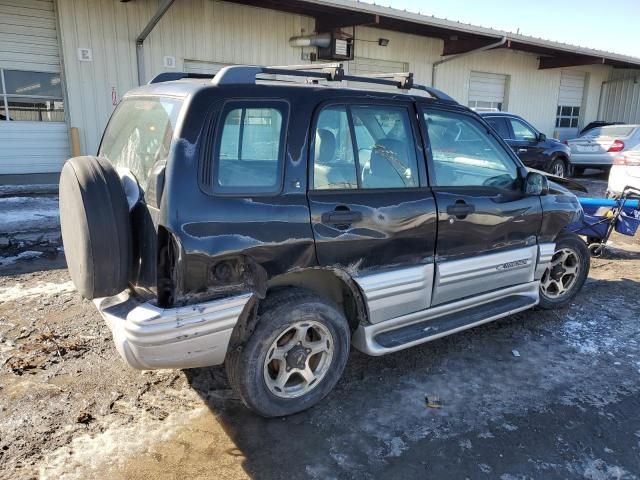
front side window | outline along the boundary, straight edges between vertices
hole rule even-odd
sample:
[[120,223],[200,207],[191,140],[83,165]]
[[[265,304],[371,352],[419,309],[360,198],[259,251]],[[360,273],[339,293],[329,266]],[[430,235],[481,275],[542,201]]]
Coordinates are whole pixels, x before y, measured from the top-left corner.
[[223,119],[217,148],[214,154],[215,185],[214,190],[221,192],[241,192],[254,193],[274,192],[279,189],[281,181],[281,169],[284,144],[283,111],[284,107],[270,107],[259,105],[234,106],[226,107],[222,115]]
[[386,106],[353,105],[351,106],[334,106],[323,109],[319,114],[315,133],[313,154],[314,176],[314,189],[358,189],[405,188],[418,186],[415,147],[408,111],[404,107]]
[[468,115],[452,112],[429,110],[424,112],[424,117],[427,127],[435,177],[434,184],[440,187],[459,187],[482,186],[513,190],[517,188],[517,165],[503,147],[480,122]]
[[0,120],[43,122],[64,122],[65,118],[61,78],[59,73],[36,72],[0,69]]
[[518,119],[510,118],[509,120],[511,124],[514,133],[513,140],[527,141],[531,142],[537,140],[537,133],[533,130],[527,125]]
[[134,174],[140,185],[145,186],[151,169],[156,162],[163,161],[167,158],[172,141],[177,118],[182,105],[181,100],[171,98],[129,97],[121,101],[110,119],[104,134],[98,154],[110,161],[115,167],[128,169]]

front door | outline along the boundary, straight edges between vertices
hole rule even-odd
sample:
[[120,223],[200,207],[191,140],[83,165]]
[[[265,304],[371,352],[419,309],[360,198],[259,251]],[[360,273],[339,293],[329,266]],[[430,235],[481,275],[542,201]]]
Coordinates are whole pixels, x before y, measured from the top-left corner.
[[425,162],[413,103],[401,100],[372,104],[354,102],[325,104],[317,112],[313,127],[310,154],[310,187],[308,196],[317,256],[320,266],[341,268],[356,279],[366,295],[372,321],[380,321],[429,307],[431,293],[436,229],[436,210],[434,197],[426,184]]
[[540,168],[544,160],[543,149],[540,145],[538,136],[538,132],[528,125],[517,118],[508,117],[507,121],[511,130],[511,134],[507,142],[526,166],[536,168]]
[[438,209],[438,234],[436,252],[436,274],[432,302],[432,306],[494,290],[533,281],[537,252],[537,237],[542,218],[540,198],[521,194],[517,162],[508,151],[508,147],[498,140],[497,135],[471,113],[432,108],[424,108],[423,113],[429,144],[429,175]]

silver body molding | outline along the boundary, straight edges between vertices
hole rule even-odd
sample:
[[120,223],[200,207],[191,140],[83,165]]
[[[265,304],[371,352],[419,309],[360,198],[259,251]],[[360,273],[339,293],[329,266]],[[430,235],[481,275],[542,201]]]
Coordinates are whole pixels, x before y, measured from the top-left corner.
[[224,362],[232,331],[252,294],[240,295],[198,304],[168,309],[162,309],[149,302],[142,303],[125,292],[117,296],[95,299],[94,302],[110,329],[118,352],[129,365],[137,369],[190,368],[217,365]]
[[538,254],[538,245],[534,246],[456,260],[437,263],[432,305],[437,305],[478,294],[486,291],[533,281],[534,277],[534,271]]
[[[359,325],[352,337],[353,346],[364,353],[374,356],[378,356],[397,351],[427,342],[495,320],[530,308],[538,303],[539,293],[539,281],[534,281],[522,285],[506,288],[465,299],[417,312],[380,323],[368,325]],[[501,312],[491,316],[455,329],[446,331],[422,338],[418,340],[393,347],[384,347],[375,340],[376,335],[410,325],[428,320],[436,320],[440,317],[473,308],[489,302],[503,298],[509,295],[522,295],[531,297],[531,304],[521,308]]]
[[[364,292],[370,317],[370,325],[361,324],[354,333],[352,340],[354,346],[365,353],[376,356],[396,351],[429,341],[506,316],[532,307],[539,302],[539,281],[554,255],[555,243],[544,243],[529,247],[453,261],[398,269],[355,279]],[[435,319],[458,312],[467,311],[491,302],[516,295],[530,298],[531,302],[526,306],[499,312],[460,327],[390,348],[384,347],[375,341],[376,335],[413,324]],[[428,281],[435,272],[434,282]]]
[[540,280],[553,257],[555,250],[555,243],[543,243],[539,245],[538,260],[534,276],[535,280]]
[[370,323],[376,323],[425,309],[429,307],[431,300],[434,267],[433,263],[411,267],[397,269],[353,278],[362,290],[366,300]]

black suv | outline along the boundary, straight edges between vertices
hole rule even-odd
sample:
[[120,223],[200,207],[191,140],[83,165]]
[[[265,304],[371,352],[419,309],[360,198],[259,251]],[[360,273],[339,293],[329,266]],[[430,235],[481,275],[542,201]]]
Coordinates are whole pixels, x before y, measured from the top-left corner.
[[566,177],[569,173],[571,151],[569,147],[554,138],[550,139],[522,118],[514,114],[503,112],[481,112],[480,114],[498,133],[515,152],[526,166],[547,172],[559,177]]
[[[575,196],[537,172],[528,172],[515,154],[482,118],[437,90],[413,84],[411,74],[386,78],[352,77],[336,65],[307,70],[248,66],[225,67],[212,79],[167,73],[128,93],[114,112],[104,134],[97,157],[76,157],[65,163],[60,182],[61,224],[69,271],[79,292],[94,302],[111,329],[118,352],[132,366],[139,369],[186,368],[225,364],[230,384],[247,406],[265,417],[296,413],[315,404],[334,387],[345,366],[351,345],[373,356],[394,352],[533,307],[552,308],[567,304],[582,286],[589,268],[589,253],[583,241],[562,229],[583,215]],[[396,93],[332,87],[345,80],[399,87]],[[291,82],[300,75],[313,83]]]

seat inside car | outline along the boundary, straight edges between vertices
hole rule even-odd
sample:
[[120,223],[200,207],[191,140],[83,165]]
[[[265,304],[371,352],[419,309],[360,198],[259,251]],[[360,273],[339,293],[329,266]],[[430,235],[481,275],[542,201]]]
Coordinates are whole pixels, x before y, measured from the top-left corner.
[[362,184],[363,188],[398,188],[408,186],[414,186],[414,182],[412,178],[412,172],[408,171],[408,153],[406,141],[387,137],[378,140],[371,151],[370,161],[364,167],[362,173]]
[[335,136],[333,132],[327,129],[319,128],[316,132],[314,154],[314,188],[319,189],[346,188],[357,188],[354,166],[352,162],[348,162],[337,158],[337,144]]

